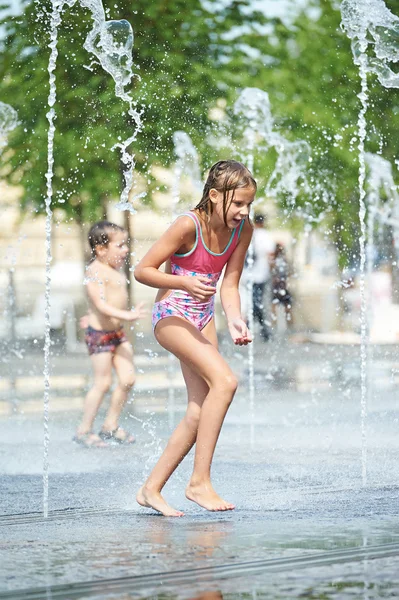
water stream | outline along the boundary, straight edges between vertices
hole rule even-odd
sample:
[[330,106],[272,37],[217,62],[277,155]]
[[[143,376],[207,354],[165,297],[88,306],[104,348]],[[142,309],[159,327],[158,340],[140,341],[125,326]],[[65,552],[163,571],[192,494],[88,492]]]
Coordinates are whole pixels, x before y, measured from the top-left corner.
[[[81,7],[91,10],[94,25],[83,46],[95,56],[106,71],[111,74],[115,82],[115,94],[130,104],[128,114],[133,118],[136,128],[133,134],[124,142],[117,143],[114,147],[121,149],[122,161],[126,168],[124,173],[125,185],[117,208],[133,211],[128,199],[133,180],[133,171],[134,161],[127,151],[127,147],[134,141],[141,126],[140,116],[134,108],[132,98],[125,91],[125,87],[132,79],[132,57],[133,31],[128,21],[106,21],[104,9],[101,0],[80,0]],[[50,293],[51,275],[50,271],[52,259],[51,249],[52,239],[52,208],[54,165],[54,151],[56,88],[56,70],[58,51],[58,29],[62,21],[62,11],[67,6],[72,7],[77,0],[53,0],[50,21],[50,55],[48,67],[49,79],[48,111],[46,116],[48,120],[48,141],[46,183],[46,196],[45,200],[46,214],[45,233],[46,231],[45,318],[44,367],[44,441],[43,468],[43,516],[48,517],[49,429],[50,369],[50,349],[51,345],[50,328]]]
[[[171,217],[173,222],[178,215],[186,207],[182,199],[181,187],[182,185],[182,178],[188,178],[194,191],[200,194],[202,188],[198,153],[189,135],[183,131],[176,131],[173,135],[174,148],[177,160],[175,161],[172,194]],[[168,407],[169,427],[173,428],[174,424],[175,410],[175,395],[174,380],[176,372],[176,358],[172,353],[168,353],[168,366],[167,370],[170,383],[168,390]],[[197,195],[195,201],[197,203]]]
[[390,63],[395,63],[399,61],[399,18],[391,13],[382,0],[343,0],[341,7],[342,22],[341,26],[351,40],[351,44],[354,62],[359,68],[359,73],[361,84],[361,90],[358,96],[361,103],[358,120],[359,186],[360,251],[361,337],[361,423],[362,445],[361,454],[363,486],[367,485],[367,401],[370,384],[367,380],[370,367],[371,355],[368,316],[368,292],[366,288],[366,264],[367,260],[366,247],[367,238],[366,217],[367,208],[365,202],[366,192],[365,187],[366,171],[365,145],[367,134],[368,85],[367,78],[369,73],[375,74],[380,82],[385,87],[399,87],[399,75],[392,71]]

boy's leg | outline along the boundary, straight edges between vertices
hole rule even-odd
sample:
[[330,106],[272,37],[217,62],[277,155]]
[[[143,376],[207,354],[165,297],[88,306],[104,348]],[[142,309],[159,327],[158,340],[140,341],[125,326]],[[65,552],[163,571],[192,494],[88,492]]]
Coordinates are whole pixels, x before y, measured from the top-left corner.
[[[128,397],[128,395],[135,382],[135,373],[133,359],[133,350],[130,342],[124,342],[115,349],[113,357],[113,366],[116,372],[118,381],[111,398],[110,405],[105,418],[102,428],[103,432],[110,432],[118,429],[120,416]],[[121,427],[114,435],[123,441],[134,441],[134,437],[130,440],[125,439],[127,435]]]
[[112,354],[109,352],[103,352],[90,355],[94,374],[94,382],[85,399],[84,406],[84,410],[82,420],[77,430],[78,437],[88,433],[92,431],[95,418],[104,396],[111,384],[112,378]]
[[[203,403],[209,391],[209,387],[202,377],[181,361],[181,367],[187,390],[188,404],[186,415],[178,425],[172,435],[163,453],[145,484],[138,493],[137,499],[140,504],[149,505],[166,515],[170,511],[176,512],[165,502],[160,493],[166,482],[174,471],[190,450],[196,441],[201,409]],[[201,332],[217,349],[218,342],[213,319]]]
[[[206,382],[209,387],[209,391],[202,405],[199,422],[193,475],[185,494],[192,500],[209,510],[228,510],[235,507],[221,499],[213,489],[210,479],[210,469],[215,448],[226,413],[235,393],[237,386],[237,381],[235,376],[216,348],[190,323],[175,317],[170,317],[159,322],[156,329],[156,336],[161,345],[174,354]],[[185,449],[183,447],[180,450],[183,455]]]

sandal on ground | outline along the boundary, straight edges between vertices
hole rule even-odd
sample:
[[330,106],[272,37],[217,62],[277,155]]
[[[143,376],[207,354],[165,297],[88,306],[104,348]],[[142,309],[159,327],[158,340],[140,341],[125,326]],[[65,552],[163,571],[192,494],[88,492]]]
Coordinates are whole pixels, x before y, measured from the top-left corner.
[[76,434],[72,439],[74,442],[87,448],[94,448],[107,447],[107,445],[98,435],[93,432],[89,432],[80,435]]
[[106,442],[110,442],[112,443],[121,445],[122,444],[127,445],[132,444],[136,441],[134,436],[120,427],[119,426],[113,430],[109,431],[100,430],[99,437]]

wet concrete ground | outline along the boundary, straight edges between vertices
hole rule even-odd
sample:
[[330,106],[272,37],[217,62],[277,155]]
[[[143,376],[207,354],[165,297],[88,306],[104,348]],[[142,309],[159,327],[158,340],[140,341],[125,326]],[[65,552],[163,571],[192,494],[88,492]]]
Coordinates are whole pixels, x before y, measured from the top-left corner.
[[[1,515],[0,520],[0,598],[236,598],[394,598],[399,596],[399,532],[398,389],[396,379],[396,348],[376,348],[367,420],[367,486],[362,485],[358,349],[308,346],[283,342],[272,346],[256,346],[256,402],[251,407],[245,385],[247,374],[242,353],[230,349],[230,360],[241,377],[241,387],[227,418],[215,456],[213,474],[216,490],[238,506],[233,513],[209,514],[185,499],[184,490],[193,460],[190,455],[164,489],[169,502],[186,513],[180,520],[166,519],[136,505],[133,496],[162,449],[174,423],[181,417],[184,404],[183,390],[176,389],[174,411],[167,413],[166,390],[142,391],[126,412],[124,422],[137,436],[136,446],[88,450],[72,445],[71,439],[79,413],[63,404],[50,414],[50,441],[49,518],[42,517],[42,477],[43,427],[41,413],[33,410],[0,416]],[[72,356],[64,360],[64,373],[74,376]],[[162,355],[153,362],[152,370],[166,371]],[[86,369],[82,358],[76,371]]]

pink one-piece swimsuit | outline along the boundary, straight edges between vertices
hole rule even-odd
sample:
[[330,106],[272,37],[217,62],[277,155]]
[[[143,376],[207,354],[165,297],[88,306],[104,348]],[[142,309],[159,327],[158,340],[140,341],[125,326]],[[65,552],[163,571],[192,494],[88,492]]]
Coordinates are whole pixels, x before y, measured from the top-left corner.
[[[175,254],[171,256],[171,273],[180,276],[204,276],[208,278],[209,285],[216,286],[223,269],[236,248],[244,223],[244,219],[238,228],[233,229],[229,242],[223,252],[219,254],[215,253],[208,249],[204,241],[201,226],[197,215],[191,211],[180,216],[189,216],[196,224],[196,238],[193,248],[185,254]],[[152,315],[152,324],[154,329],[160,320],[172,316],[179,317],[192,323],[200,331],[210,322],[214,315],[214,296],[203,302],[197,300],[183,290],[172,290],[168,296],[154,304]]]

